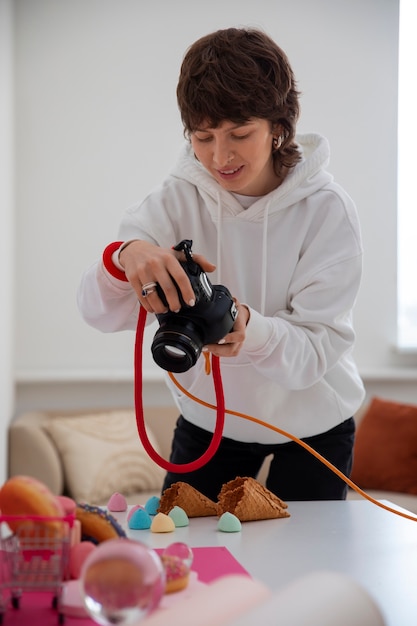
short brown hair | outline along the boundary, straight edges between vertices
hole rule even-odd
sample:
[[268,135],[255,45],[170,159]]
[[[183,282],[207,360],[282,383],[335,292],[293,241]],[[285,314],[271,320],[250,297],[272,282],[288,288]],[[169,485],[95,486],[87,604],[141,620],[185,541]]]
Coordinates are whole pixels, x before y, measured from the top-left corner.
[[185,134],[188,136],[207,121],[214,128],[226,119],[240,124],[254,117],[269,120],[272,128],[281,125],[283,129],[283,143],[279,152],[274,155],[280,166],[293,167],[300,158],[300,154],[294,141],[297,121],[299,116],[299,96],[294,75],[286,54],[272,39],[261,30],[248,28],[229,28],[216,31],[199,39],[187,50],[182,63],[177,89],[177,99]]

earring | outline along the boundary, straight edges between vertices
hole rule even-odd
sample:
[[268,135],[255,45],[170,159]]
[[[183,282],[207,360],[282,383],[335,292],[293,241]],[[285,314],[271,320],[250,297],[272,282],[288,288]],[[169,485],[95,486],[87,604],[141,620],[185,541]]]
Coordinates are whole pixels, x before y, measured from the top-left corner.
[[283,140],[281,136],[279,136],[273,138],[273,148],[274,150],[278,150],[281,147]]

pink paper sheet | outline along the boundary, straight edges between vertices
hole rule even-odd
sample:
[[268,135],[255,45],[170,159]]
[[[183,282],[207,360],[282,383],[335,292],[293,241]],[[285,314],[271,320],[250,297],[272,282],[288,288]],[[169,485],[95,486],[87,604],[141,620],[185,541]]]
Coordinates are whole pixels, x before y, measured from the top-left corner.
[[[198,547],[192,548],[194,557],[192,569],[197,572],[199,581],[205,583],[209,583],[218,578],[227,574],[250,575],[235,558],[226,547],[221,546],[219,547]],[[158,549],[156,551],[160,553],[163,551]]]

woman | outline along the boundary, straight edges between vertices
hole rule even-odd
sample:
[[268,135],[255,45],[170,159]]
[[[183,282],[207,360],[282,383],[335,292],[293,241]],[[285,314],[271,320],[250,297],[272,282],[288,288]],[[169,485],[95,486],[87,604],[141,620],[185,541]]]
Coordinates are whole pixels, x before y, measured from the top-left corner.
[[[176,94],[187,140],[176,165],[162,185],[142,202],[128,209],[123,217],[117,242],[84,274],[79,291],[79,307],[87,323],[106,332],[136,328],[140,304],[150,313],[177,312],[182,308],[179,293],[190,308],[196,296],[179,261],[185,258],[171,247],[186,238],[193,239],[194,259],[210,276],[211,282],[226,285],[235,299],[238,314],[232,330],[219,341],[204,348],[220,358],[226,409],[252,415],[302,438],[348,476],[351,468],[354,433],[353,414],[361,404],[365,393],[352,356],[354,341],[352,312],[361,279],[362,249],[357,213],[351,200],[325,169],[329,159],[328,141],[316,133],[296,137],[299,103],[295,79],[287,57],[274,41],[259,29],[229,28],[202,37],[189,48],[183,60]],[[199,470],[185,474],[167,474],[164,488],[179,480],[186,481],[215,501],[222,485],[237,476],[256,476],[266,455],[273,454],[266,486],[284,500],[345,499],[346,484],[302,447],[271,430],[228,413],[220,447],[213,459]],[[185,396],[166,379],[181,412],[174,435],[170,460],[181,465],[194,460],[207,449],[214,429],[215,413]],[[200,357],[195,365],[177,377],[184,388],[202,400],[215,404],[212,380],[205,374],[204,359]],[[161,301],[158,284],[165,296]]]

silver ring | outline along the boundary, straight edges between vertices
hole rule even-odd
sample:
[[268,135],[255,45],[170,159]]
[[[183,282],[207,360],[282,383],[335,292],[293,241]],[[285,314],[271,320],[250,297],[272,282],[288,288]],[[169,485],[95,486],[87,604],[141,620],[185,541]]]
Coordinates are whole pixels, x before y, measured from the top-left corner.
[[141,295],[146,298],[149,295],[155,291],[154,287],[156,287],[157,283],[155,282],[151,282],[144,284],[142,287]]

